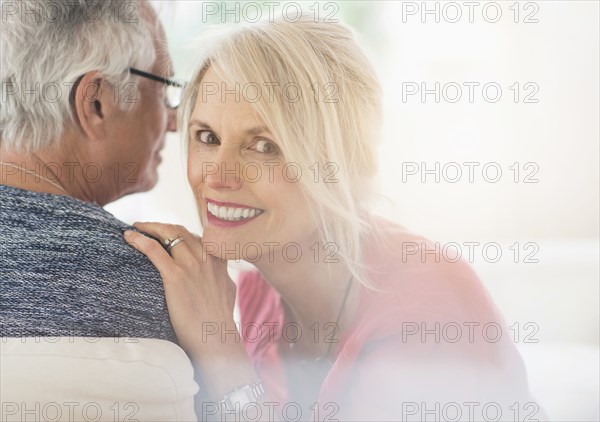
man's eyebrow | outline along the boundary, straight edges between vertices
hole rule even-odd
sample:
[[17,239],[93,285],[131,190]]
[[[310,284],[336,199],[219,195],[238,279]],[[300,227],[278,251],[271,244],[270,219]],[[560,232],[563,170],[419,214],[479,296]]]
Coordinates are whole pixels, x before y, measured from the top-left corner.
[[[248,135],[252,136],[257,135],[261,133],[266,133],[271,134],[270,130],[265,126],[256,126],[243,131]],[[193,119],[189,121],[188,126],[196,125],[205,129],[211,130],[211,131],[215,132],[210,125],[198,119]]]

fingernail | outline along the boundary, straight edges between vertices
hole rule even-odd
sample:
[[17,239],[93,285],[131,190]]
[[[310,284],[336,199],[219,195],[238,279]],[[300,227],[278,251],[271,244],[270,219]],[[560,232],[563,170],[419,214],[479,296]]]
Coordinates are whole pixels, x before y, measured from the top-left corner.
[[133,233],[133,231],[131,230],[125,230],[123,234],[124,234],[124,237],[130,237]]

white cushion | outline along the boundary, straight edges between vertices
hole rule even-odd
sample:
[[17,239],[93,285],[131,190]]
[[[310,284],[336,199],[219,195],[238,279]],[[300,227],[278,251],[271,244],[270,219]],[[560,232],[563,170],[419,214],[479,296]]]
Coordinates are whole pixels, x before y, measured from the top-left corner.
[[1,420],[6,422],[30,420],[43,421],[120,421],[127,420],[150,421],[196,421],[193,398],[199,389],[193,378],[193,368],[185,352],[175,344],[165,340],[132,338],[29,337],[25,338],[0,338],[0,374]]

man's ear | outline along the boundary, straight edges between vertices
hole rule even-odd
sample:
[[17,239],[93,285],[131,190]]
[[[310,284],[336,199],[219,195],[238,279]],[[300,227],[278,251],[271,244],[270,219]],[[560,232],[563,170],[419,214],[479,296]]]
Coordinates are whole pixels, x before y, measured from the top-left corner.
[[107,131],[108,116],[110,116],[117,105],[114,101],[114,96],[109,84],[99,72],[93,71],[84,75],[76,86],[74,98],[74,108],[80,128],[89,139],[94,140],[102,139],[106,137]]

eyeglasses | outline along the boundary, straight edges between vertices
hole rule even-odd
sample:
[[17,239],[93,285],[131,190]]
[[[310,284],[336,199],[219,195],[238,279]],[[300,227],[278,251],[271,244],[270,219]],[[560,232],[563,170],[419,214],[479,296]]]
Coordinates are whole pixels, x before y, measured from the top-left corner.
[[184,89],[187,83],[183,81],[178,81],[171,79],[166,78],[153,74],[142,71],[138,69],[133,68],[129,68],[130,73],[136,75],[152,80],[156,81],[161,82],[167,85],[166,96],[166,106],[171,109],[177,109],[181,103],[182,95]]

